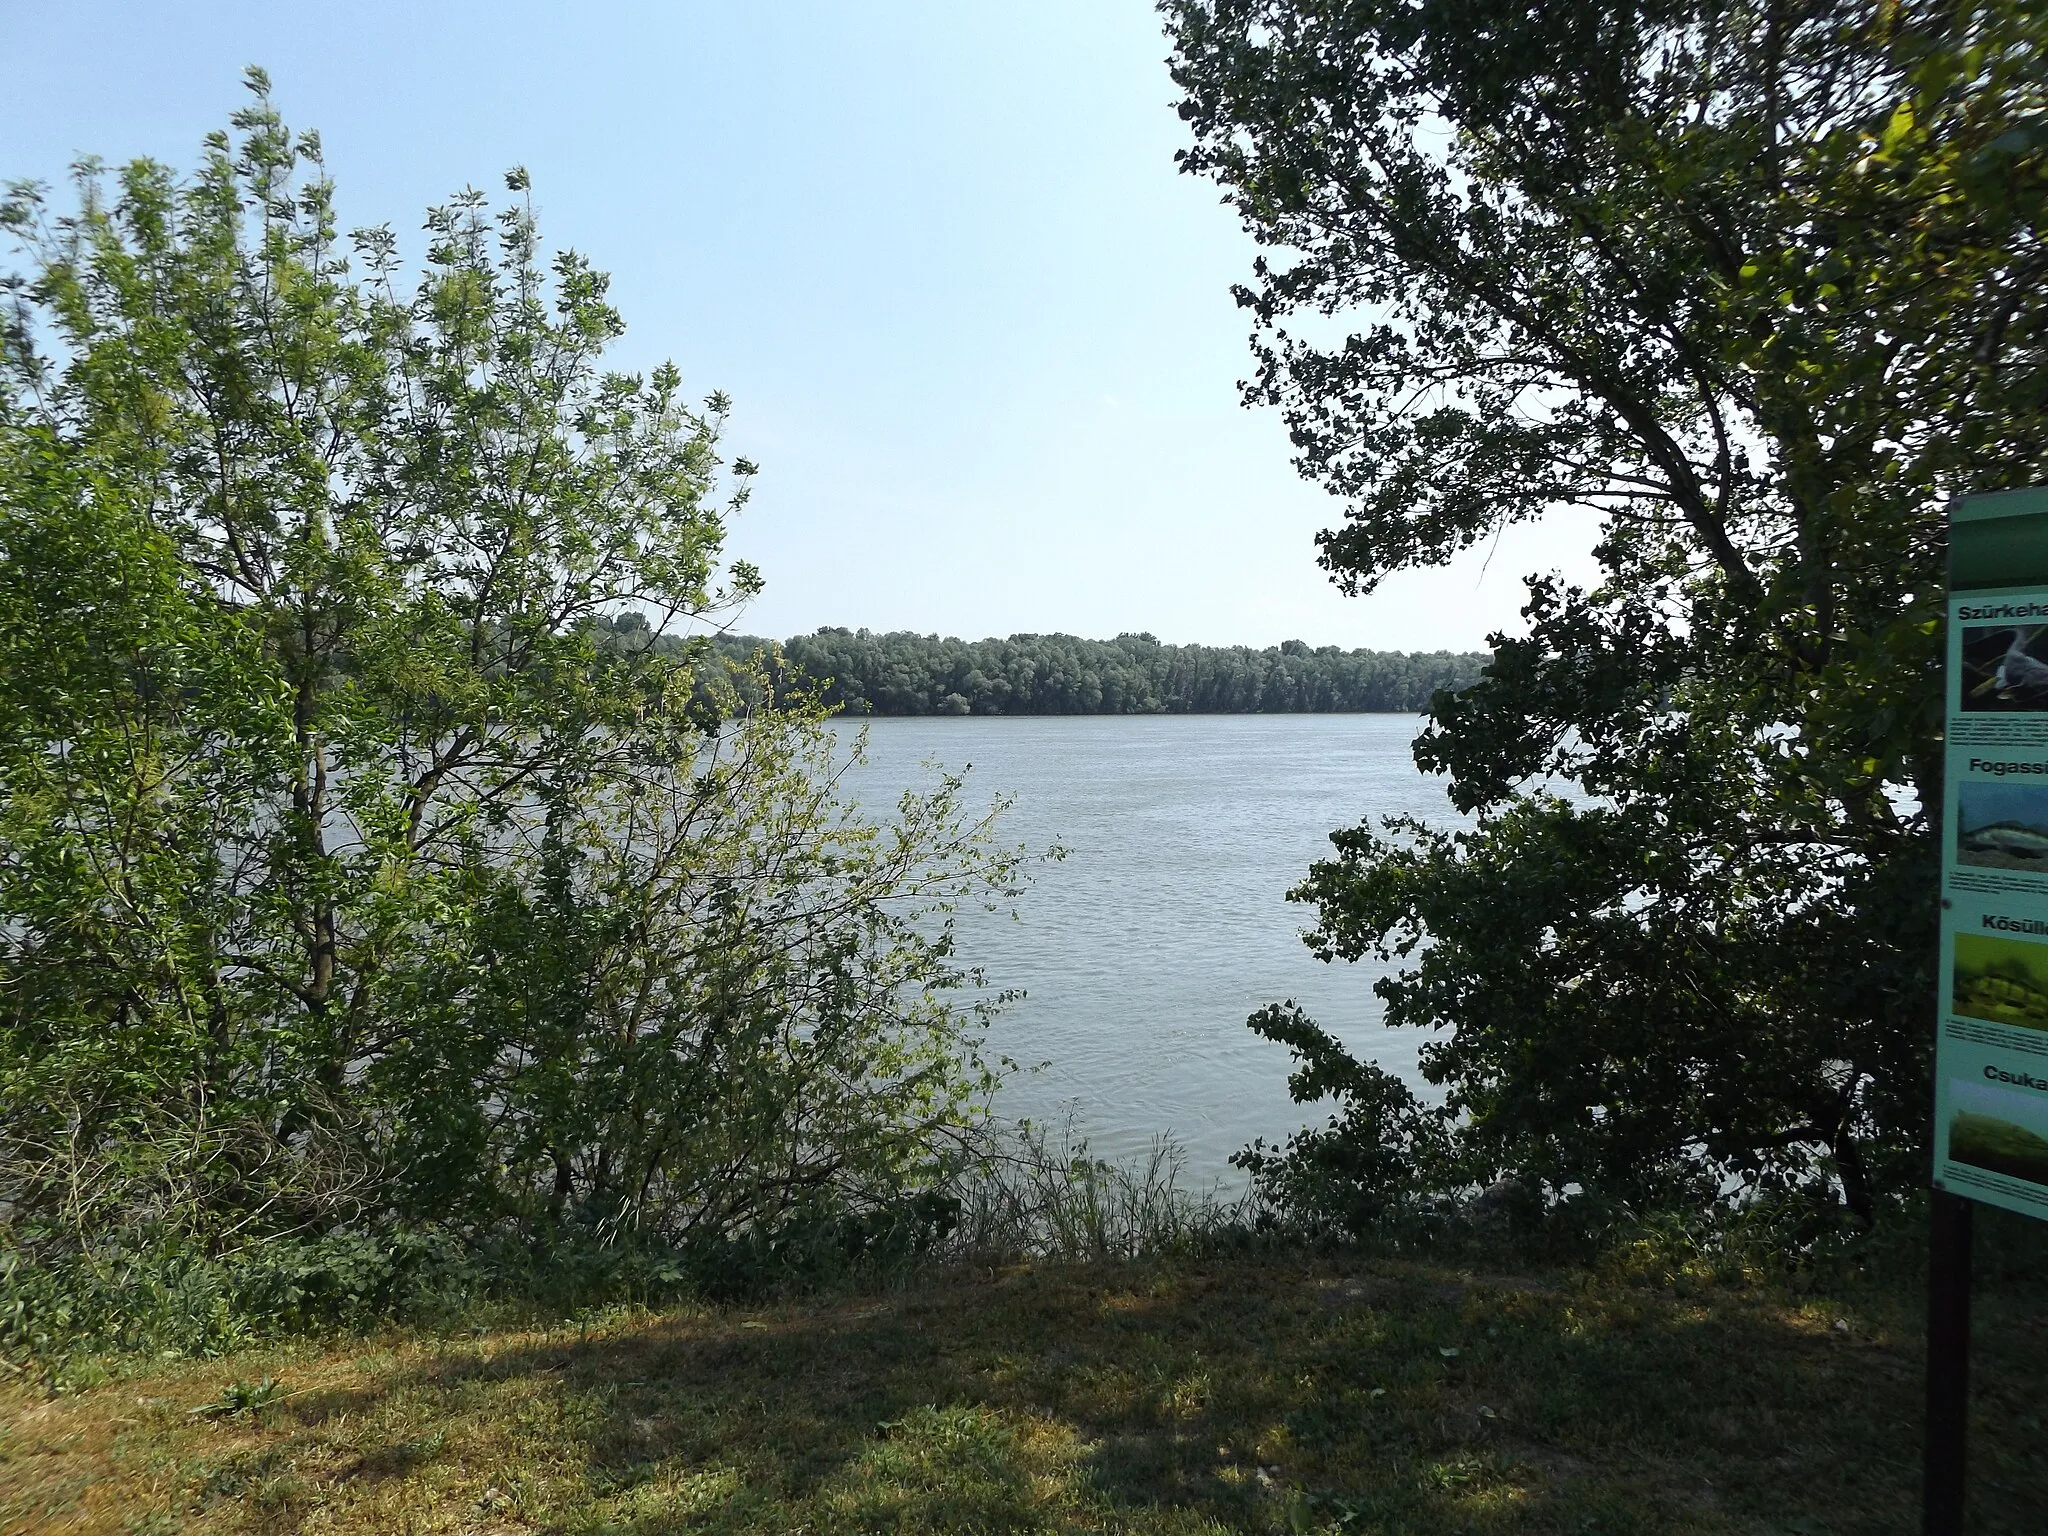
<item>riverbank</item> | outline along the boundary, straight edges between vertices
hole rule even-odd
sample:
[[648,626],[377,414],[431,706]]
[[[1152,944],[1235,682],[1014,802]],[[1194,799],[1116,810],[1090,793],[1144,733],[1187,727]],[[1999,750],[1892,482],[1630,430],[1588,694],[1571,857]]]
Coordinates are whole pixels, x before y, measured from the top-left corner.
[[[1920,1304],[1911,1286],[1718,1283],[1658,1271],[1502,1270],[1270,1257],[1226,1262],[951,1270],[899,1291],[738,1310],[684,1309],[562,1325],[287,1346],[213,1362],[177,1362],[54,1400],[20,1382],[0,1394],[0,1530],[104,1532],[1174,1532],[1902,1533],[1917,1529]],[[2048,1377],[2042,1289],[2005,1281],[1982,1289],[1972,1490],[1982,1532],[2048,1530],[2039,1384]]]

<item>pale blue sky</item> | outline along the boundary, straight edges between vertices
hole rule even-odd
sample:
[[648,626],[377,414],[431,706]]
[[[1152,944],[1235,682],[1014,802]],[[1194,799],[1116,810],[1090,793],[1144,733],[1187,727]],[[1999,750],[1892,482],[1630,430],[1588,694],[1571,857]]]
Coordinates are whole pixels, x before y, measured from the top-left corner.
[[240,104],[242,66],[263,63],[290,122],[320,129],[347,223],[389,222],[417,248],[420,211],[464,183],[495,189],[506,166],[528,166],[546,235],[607,267],[630,328],[620,359],[635,367],[673,356],[693,388],[735,396],[729,448],[762,464],[756,495],[731,547],[764,567],[769,587],[739,627],[779,636],[832,624],[964,634],[1149,630],[1174,641],[1467,647],[1515,617],[1526,569],[1586,570],[1587,524],[1514,531],[1448,570],[1402,575],[1363,601],[1340,598],[1314,563],[1313,534],[1339,506],[1294,475],[1278,417],[1238,405],[1248,325],[1229,297],[1253,250],[1212,187],[1177,174],[1171,156],[1183,142],[1158,21],[1146,0],[932,0],[635,4],[0,2],[0,177],[58,180],[79,153],[191,165],[200,138]]

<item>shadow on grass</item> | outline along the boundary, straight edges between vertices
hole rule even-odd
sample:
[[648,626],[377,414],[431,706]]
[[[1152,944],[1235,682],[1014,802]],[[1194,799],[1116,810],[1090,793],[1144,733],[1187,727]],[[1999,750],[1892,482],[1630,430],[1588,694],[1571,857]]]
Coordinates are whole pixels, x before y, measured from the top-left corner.
[[[1165,1270],[1089,1268],[966,1278],[899,1295],[728,1316],[644,1320],[591,1334],[517,1338],[413,1362],[364,1388],[300,1397],[287,1430],[344,1505],[372,1481],[429,1481],[513,1526],[616,1531],[1083,1531],[1608,1532],[1905,1532],[1916,1528],[1920,1383],[1916,1320],[1903,1312],[1712,1290],[1690,1296],[1577,1283],[1487,1279],[1391,1265],[1364,1272],[1274,1261]],[[2038,1313],[1989,1308],[2002,1348],[1981,1373],[1977,1503],[1983,1531],[2048,1530],[2034,1396],[2048,1366]],[[355,1529],[329,1497],[328,1524]]]

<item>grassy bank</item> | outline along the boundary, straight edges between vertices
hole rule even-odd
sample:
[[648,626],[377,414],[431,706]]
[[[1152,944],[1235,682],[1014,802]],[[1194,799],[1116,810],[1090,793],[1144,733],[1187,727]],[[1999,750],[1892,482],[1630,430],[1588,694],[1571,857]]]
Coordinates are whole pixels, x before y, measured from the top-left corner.
[[[951,1271],[901,1291],[740,1310],[686,1309],[546,1327],[296,1345],[213,1362],[173,1363],[54,1399],[20,1380],[0,1400],[0,1529],[13,1531],[1135,1532],[1904,1532],[1918,1528],[1919,1301],[1907,1286],[1844,1285],[1821,1290],[1570,1270],[1516,1271],[1301,1259]],[[2008,1281],[1986,1286],[1980,1309],[1974,1487],[1981,1531],[2048,1530],[2040,1392],[2048,1367],[2041,1291]]]

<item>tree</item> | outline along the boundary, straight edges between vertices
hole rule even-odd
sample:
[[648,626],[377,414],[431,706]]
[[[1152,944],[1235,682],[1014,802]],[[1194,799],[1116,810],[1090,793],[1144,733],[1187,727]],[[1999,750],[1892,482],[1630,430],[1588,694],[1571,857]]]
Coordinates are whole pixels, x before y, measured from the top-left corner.
[[[1602,582],[1590,592],[1532,579],[1525,636],[1502,637],[1479,685],[1436,701],[1417,761],[1447,772],[1471,831],[1349,828],[1296,894],[1320,913],[1313,944],[1323,956],[1408,955],[1415,965],[1382,986],[1391,1023],[1437,1031],[1423,1070],[1450,1091],[1441,1114],[1390,1102],[1295,1144],[1294,1173],[1335,1155],[1327,1136],[1451,1137],[1456,1184],[1514,1174],[1548,1193],[1710,1201],[1732,1189],[1832,1191],[1858,1214],[1925,1174],[1939,755],[1944,499],[2044,478],[2043,165],[2047,145],[2039,12],[2022,5],[1694,3],[1527,7],[1476,0],[1167,0],[1191,171],[1218,179],[1267,251],[1238,297],[1258,323],[1252,400],[1282,409],[1304,472],[1348,499],[1344,524],[1321,535],[1322,562],[1349,593],[1562,506],[1600,513]],[[1302,1087],[1355,1098],[1339,1047],[1290,1014],[1253,1021],[1303,1054]]]
[[220,1249],[262,1234],[432,1218],[652,1231],[671,1240],[771,1228],[800,1210],[861,1210],[931,1185],[986,1084],[938,908],[1007,892],[1017,867],[951,782],[905,800],[893,830],[856,823],[836,807],[822,710],[800,699],[733,718],[731,690],[698,688],[705,644],[656,644],[662,623],[732,607],[761,583],[720,548],[753,466],[719,455],[725,397],[692,404],[674,366],[625,375],[601,362],[622,328],[603,275],[570,251],[545,260],[519,171],[500,209],[472,190],[428,215],[429,248],[411,293],[388,228],[339,237],[316,136],[289,134],[252,71],[253,99],[186,182],[154,163],[81,171],[77,212],[58,217],[39,188],[14,187],[0,217],[24,250],[0,366],[0,1206],[14,1238],[76,1249],[109,1232],[157,1230]]
[[[1419,711],[1437,689],[1465,687],[1476,678],[1482,658],[1475,654],[1351,651],[1290,641],[1275,649],[1160,644],[1151,635],[1122,634],[1112,641],[1091,641],[1063,635],[1022,635],[972,642],[899,632],[880,634],[826,628],[775,647],[755,637],[721,633],[714,642],[734,684],[744,692],[757,665],[780,691],[820,690],[823,699],[852,713],[891,715],[958,714]],[[614,619],[619,634],[638,635],[646,620],[631,612]]]

